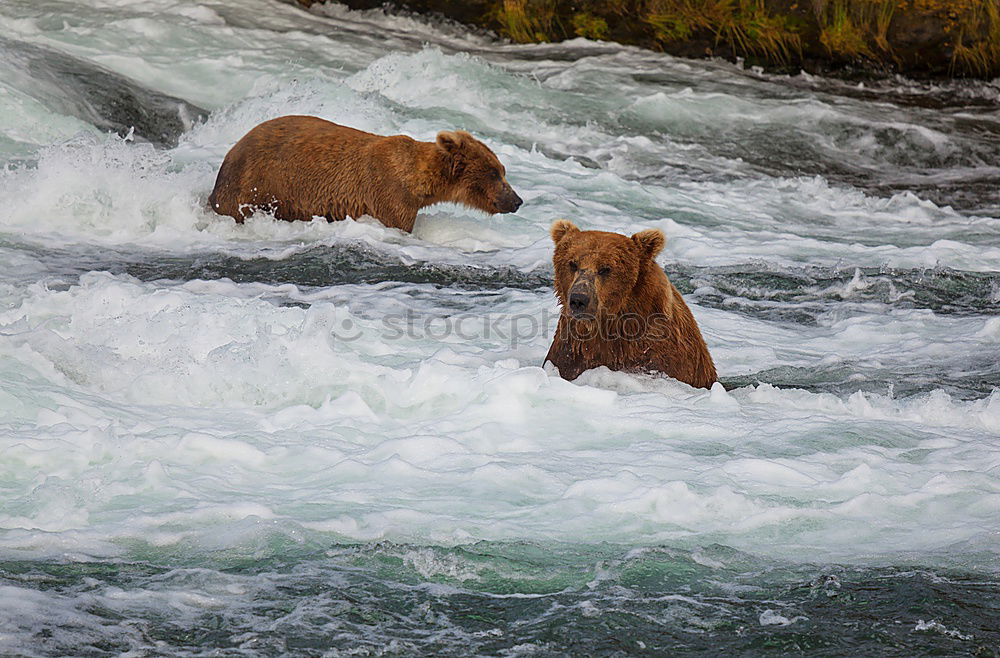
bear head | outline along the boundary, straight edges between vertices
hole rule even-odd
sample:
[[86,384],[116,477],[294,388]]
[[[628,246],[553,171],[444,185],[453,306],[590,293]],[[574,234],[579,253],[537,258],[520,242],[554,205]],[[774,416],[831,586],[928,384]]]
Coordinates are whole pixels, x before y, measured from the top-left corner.
[[575,320],[586,321],[616,314],[637,294],[635,289],[644,269],[649,266],[663,247],[665,240],[663,233],[655,229],[641,231],[629,237],[615,233],[600,231],[582,231],[569,220],[558,220],[551,226],[551,236],[555,246],[553,261],[555,273],[555,290],[565,313]]
[[506,170],[492,151],[484,144],[465,131],[442,131],[437,136],[437,145],[444,153],[448,164],[446,168],[452,190],[449,200],[475,208],[491,214],[515,212],[522,205],[522,201],[505,179]]

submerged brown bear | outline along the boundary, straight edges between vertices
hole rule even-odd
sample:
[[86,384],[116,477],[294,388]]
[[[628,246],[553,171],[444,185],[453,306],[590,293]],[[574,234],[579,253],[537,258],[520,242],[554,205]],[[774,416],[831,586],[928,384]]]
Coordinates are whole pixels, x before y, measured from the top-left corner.
[[418,209],[439,202],[455,202],[490,213],[513,212],[523,203],[505,179],[505,169],[491,150],[465,131],[441,131],[434,142],[420,142],[404,135],[381,136],[346,127],[316,117],[286,116],[262,123],[251,130],[226,154],[208,203],[218,213],[234,217],[240,223],[258,207],[270,209],[279,220],[310,220],[316,215],[332,221],[371,215],[387,226],[412,231]]
[[631,372],[660,372],[695,387],[710,388],[717,379],[715,367],[696,322],[684,300],[655,261],[666,240],[660,230],[644,230],[630,237],[604,231],[582,231],[568,220],[558,220],[552,225],[551,234],[554,244],[555,290],[562,307],[555,337],[545,360],[557,367],[562,378],[576,379],[583,371],[600,366]]

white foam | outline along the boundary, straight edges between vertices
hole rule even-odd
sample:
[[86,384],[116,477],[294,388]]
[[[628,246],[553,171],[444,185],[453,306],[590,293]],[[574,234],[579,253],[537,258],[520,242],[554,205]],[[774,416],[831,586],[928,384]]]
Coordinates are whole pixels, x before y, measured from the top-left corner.
[[[814,150],[823,165],[893,169],[903,181],[915,173],[899,159],[913,154],[918,176],[991,179],[982,148],[948,132],[950,117],[901,107],[891,122],[867,102],[794,92],[778,80],[753,78],[719,63],[693,63],[605,44],[501,46],[425,27],[430,47],[405,34],[411,20],[255,1],[194,7],[167,0],[101,0],[85,6],[13,0],[0,6],[0,34],[63,51],[213,111],[168,150],[86,130],[44,101],[37,87],[11,84],[0,106],[28,115],[0,121],[2,162],[31,161],[0,168],[0,452],[2,555],[22,557],[240,554],[265,557],[293,547],[380,540],[447,545],[489,540],[667,545],[693,549],[716,543],[777,558],[877,562],[915,551],[923,563],[962,564],[974,547],[995,556],[1000,391],[967,402],[938,389],[909,397],[861,392],[821,393],[762,384],[699,391],[677,381],[595,369],[568,383],[542,367],[558,308],[549,290],[484,290],[384,282],[313,289],[227,281],[150,282],[98,272],[76,276],[79,252],[146,261],[151,255],[288,259],[302,252],[355,242],[398,262],[543,270],[552,260],[548,226],[560,216],[589,228],[628,233],[658,226],[668,235],[661,262],[771,269],[801,265],[860,268],[854,280],[827,292],[833,308],[809,325],[755,318],[733,307],[692,307],[724,378],[787,369],[842,368],[856,378],[887,371],[894,378],[941,372],[958,377],[996,353],[1000,323],[984,314],[944,314],[913,304],[836,305],[865,291],[864,267],[1000,269],[1000,220],[938,205],[907,191],[879,197],[814,174],[763,172],[732,149],[732,137],[763,130]],[[445,128],[471,129],[499,154],[526,205],[514,215],[488,217],[446,204],[422,212],[411,236],[371,220],[285,223],[259,213],[242,226],[207,209],[205,203],[226,150],[257,122],[288,113],[312,114],[381,134],[403,133],[426,141]],[[403,557],[423,577],[473,581],[482,574],[417,548]],[[150,604],[212,608],[210,598],[158,599]],[[795,623],[798,618],[772,610],[760,623]],[[453,47],[479,42],[481,55],[452,54]]]
[[[403,133],[430,140],[439,129],[462,127],[478,131],[508,165],[509,178],[528,203],[516,215],[486,217],[459,207],[443,206],[421,212],[415,235],[419,241],[400,250],[403,256],[449,262],[467,260],[469,253],[503,251],[495,260],[531,268],[548,261],[547,227],[555,217],[571,217],[584,227],[628,232],[659,225],[669,236],[666,259],[702,265],[727,265],[760,258],[787,264],[836,265],[848,258],[858,266],[935,267],[988,270],[1000,267],[1000,248],[966,242],[970,221],[981,234],[996,235],[1000,229],[995,218],[969,218],[906,193],[884,200],[830,185],[820,177],[687,183],[666,187],[629,180],[634,151],[639,162],[700,157],[706,169],[732,168],[719,158],[664,140],[612,135],[603,127],[575,122],[559,123],[545,117],[577,96],[569,91],[548,91],[529,78],[467,55],[448,55],[433,47],[371,59],[363,69],[344,80],[343,73],[255,77],[251,84],[226,92],[231,103],[184,136],[176,149],[165,152],[107,137],[79,137],[41,149],[38,168],[0,172],[7,198],[0,213],[0,229],[50,243],[88,242],[153,245],[164,249],[209,248],[241,253],[261,249],[306,248],[355,237],[351,228],[318,224],[309,228],[261,219],[242,227],[207,210],[205,204],[219,163],[230,146],[255,124],[285,113],[313,114],[382,134]],[[609,168],[596,170],[531,148],[540,143],[548,149],[607,162]],[[433,122],[422,115],[446,100],[460,114]],[[179,71],[174,79],[214,80],[222,74]],[[154,71],[130,72],[138,81],[160,79]],[[415,78],[416,71],[432,71],[433,88]],[[497,108],[490,100],[499,96],[520,100]],[[155,19],[147,16],[125,26],[133,31]],[[396,241],[391,235],[373,235],[370,242]],[[445,248],[425,250],[427,242]],[[503,142],[513,137],[520,145]]]
[[[390,336],[371,306],[403,299],[384,286],[350,286],[346,292],[364,315],[343,304],[334,289],[314,296],[310,307],[278,306],[262,299],[263,284],[191,283],[166,287],[103,274],[88,274],[67,291],[36,287],[10,293],[2,315],[2,402],[39,430],[7,425],[1,436],[18,504],[4,507],[4,551],[43,551],[52,532],[82,551],[106,554],[124,540],[166,547],[190,543],[206,550],[272,532],[302,537],[456,543],[483,538],[701,544],[714,541],[771,554],[845,556],[894,550],[900,541],[928,552],[980,536],[996,500],[987,466],[999,457],[1000,398],[960,402],[939,393],[902,400],[860,393],[846,398],[761,385],[731,391],[694,389],[677,382],[599,370],[567,383],[538,368],[551,336],[541,330],[514,349],[495,336],[448,341],[421,334]],[[501,307],[504,313],[536,313],[553,302],[535,292],[511,292]],[[352,341],[331,338],[346,319],[362,332]],[[949,522],[938,531],[927,531],[924,519],[946,509]],[[40,382],[60,382],[40,398]]]
[[791,618],[785,616],[771,609],[765,609],[759,616],[759,623],[763,626],[771,625],[786,626],[793,624],[799,621],[807,621],[809,618],[802,615],[798,615]]
[[974,635],[970,634],[964,634],[959,631],[948,628],[939,622],[932,620],[926,622],[920,618],[914,627],[913,632],[932,632],[966,641],[974,639]]

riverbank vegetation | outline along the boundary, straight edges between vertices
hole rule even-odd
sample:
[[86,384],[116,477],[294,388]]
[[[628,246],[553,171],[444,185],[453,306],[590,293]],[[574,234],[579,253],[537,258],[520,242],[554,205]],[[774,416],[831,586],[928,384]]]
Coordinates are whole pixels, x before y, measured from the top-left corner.
[[[788,70],[899,72],[917,76],[994,77],[1000,75],[1000,0],[468,0],[460,3],[443,0],[404,0],[395,6],[421,13],[433,13],[493,31],[516,42],[531,43],[558,41],[578,37],[631,44],[688,57],[713,56],[745,60],[748,64]],[[346,0],[342,3],[357,9],[385,6],[383,0]],[[315,0],[297,0],[302,5],[314,4]]]

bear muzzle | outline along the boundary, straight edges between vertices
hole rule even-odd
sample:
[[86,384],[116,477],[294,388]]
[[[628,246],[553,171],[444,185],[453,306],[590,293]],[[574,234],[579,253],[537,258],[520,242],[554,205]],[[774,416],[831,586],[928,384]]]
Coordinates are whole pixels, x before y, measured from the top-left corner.
[[569,312],[572,317],[580,319],[594,317],[595,313],[594,305],[595,297],[594,283],[592,277],[581,276],[577,280],[571,287],[567,296],[567,307]]
[[581,313],[586,311],[590,304],[590,297],[582,293],[574,293],[570,295],[569,305],[572,313]]
[[496,203],[496,211],[502,213],[514,213],[522,205],[523,201],[508,184],[506,186]]

